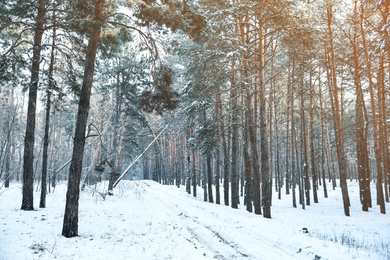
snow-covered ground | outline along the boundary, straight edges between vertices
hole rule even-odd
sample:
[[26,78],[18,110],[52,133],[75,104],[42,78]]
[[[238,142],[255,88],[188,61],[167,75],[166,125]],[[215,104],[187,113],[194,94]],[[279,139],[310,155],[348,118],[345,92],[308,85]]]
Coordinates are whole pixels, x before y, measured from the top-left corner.
[[[0,189],[0,259],[9,260],[52,259],[112,259],[116,260],[127,259],[292,259],[390,259],[390,214],[384,215],[379,213],[379,209],[376,205],[368,212],[362,212],[359,202],[358,183],[348,182],[352,206],[351,217],[344,217],[340,189],[329,190],[329,198],[323,198],[322,191],[319,192],[320,203],[307,206],[305,210],[291,207],[291,195],[282,195],[282,200],[278,200],[276,192],[273,197],[272,220],[247,212],[242,204],[239,209],[203,202],[202,190],[198,187],[198,198],[185,193],[184,187],[166,186],[150,181],[122,181],[115,190],[115,195],[104,199],[90,188],[82,192],[80,202],[79,237],[69,239],[61,236],[65,200],[66,184],[59,184],[54,192],[47,195],[47,209],[38,209],[39,192],[35,193],[36,210],[29,212],[21,211],[21,185],[13,183],[11,189]],[[101,184],[97,188],[102,190],[106,187]],[[307,228],[308,234],[302,231]]]

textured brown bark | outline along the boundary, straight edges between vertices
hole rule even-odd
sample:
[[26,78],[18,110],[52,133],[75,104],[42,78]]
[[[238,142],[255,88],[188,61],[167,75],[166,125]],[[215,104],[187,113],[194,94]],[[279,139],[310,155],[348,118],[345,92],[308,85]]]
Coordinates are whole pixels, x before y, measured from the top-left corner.
[[26,131],[24,145],[23,168],[23,177],[22,200],[21,210],[34,210],[33,201],[33,179],[34,171],[33,173],[34,157],[35,127],[36,111],[37,93],[38,89],[39,73],[41,54],[41,46],[44,29],[45,17],[46,10],[43,1],[39,1],[34,34],[34,40],[30,82],[29,89],[29,93],[27,113],[27,118]]
[[350,209],[349,211],[350,202],[348,193],[348,189],[346,180],[347,172],[346,158],[344,148],[344,129],[341,120],[341,115],[339,98],[338,87],[337,83],[335,54],[333,38],[333,30],[332,26],[333,20],[333,6],[330,4],[327,8],[327,14],[328,28],[330,48],[331,61],[330,65],[331,77],[332,81],[330,85],[330,93],[332,104],[334,127],[336,138],[336,143],[338,162],[339,173],[342,193],[344,210],[344,214],[347,216],[350,216]]
[[271,218],[271,186],[271,182],[269,172],[268,140],[267,127],[266,103],[265,82],[265,61],[264,57],[265,43],[264,24],[260,17],[259,20],[259,33],[258,31],[259,40],[259,98],[260,102],[259,103],[260,114],[259,115],[260,131],[260,135],[261,165],[262,183],[262,187],[263,215],[264,218]]
[[383,149],[382,153],[384,166],[384,173],[383,177],[384,181],[384,191],[385,201],[389,203],[389,194],[388,185],[389,181],[388,177],[390,174],[390,156],[387,125],[386,104],[386,97],[385,80],[384,61],[385,57],[382,54],[380,64],[380,78],[379,82],[380,82],[378,93],[379,99],[379,115],[381,119],[380,128],[382,135],[381,140]]
[[[390,29],[387,25],[387,30],[383,30],[385,35],[385,38],[387,41],[386,51],[387,55],[387,66],[390,73],[390,45],[389,40]],[[385,180],[387,181],[385,188],[387,192],[386,201],[387,202],[389,202],[390,198],[390,172],[386,172]],[[383,24],[387,24],[389,19],[390,13],[390,5],[384,5],[385,9],[383,13]],[[389,160],[390,160],[389,156],[385,159],[387,164],[388,163],[390,164]],[[388,75],[388,83],[390,80],[390,74],[389,72]],[[387,146],[386,149],[389,149]],[[390,151],[389,150],[389,154],[390,156]],[[387,135],[387,130],[386,133]]]
[[380,130],[376,106],[374,89],[374,85],[371,68],[371,63],[368,50],[366,39],[365,31],[365,27],[364,23],[365,19],[364,5],[361,3],[360,16],[360,27],[363,47],[363,51],[367,68],[367,73],[368,81],[369,85],[370,99],[372,114],[372,120],[374,139],[374,148],[376,161],[377,175],[377,180],[376,184],[377,192],[377,204],[380,205],[380,209],[381,213],[386,214],[385,206],[383,194],[382,178],[383,174],[383,166],[381,150],[380,143]]
[[[63,223],[62,235],[69,238],[70,237],[78,236],[78,209],[79,203],[80,183],[85,142],[85,135],[90,104],[91,89],[92,87],[95,63],[96,54],[99,42],[99,38],[101,29],[101,25],[97,23],[91,29],[88,46],[86,52],[86,57],[84,71],[83,83],[80,96],[76,125],[76,129],[74,139],[74,144],[72,158],[69,175],[64,218]],[[103,8],[104,0],[100,0],[95,3],[94,17],[95,21],[99,21],[101,18]]]
[[[385,204],[385,200],[388,200],[387,186],[387,182],[386,175],[390,172],[390,168],[388,156],[389,156],[388,150],[388,146],[386,121],[387,120],[386,113],[385,90],[384,60],[383,53],[380,58],[380,62],[378,76],[378,110],[379,138],[380,142],[379,147],[380,145],[380,152],[382,157],[383,169],[383,174],[380,176],[378,176],[378,181],[377,185],[380,185],[382,190],[380,195],[383,195],[379,199],[379,204],[381,207],[381,213],[385,214],[386,212]],[[385,188],[383,190],[383,183]]]
[[[360,198],[362,205],[362,210],[367,211],[371,204],[370,202],[371,198],[370,193],[370,173],[368,153],[367,144],[367,128],[365,122],[365,118],[364,114],[366,113],[365,104],[362,87],[361,88],[360,70],[358,56],[358,47],[357,43],[358,27],[358,21],[354,20],[354,33],[352,43],[353,50],[354,70],[354,81],[356,92],[356,100],[355,115],[356,119],[355,123],[356,131],[356,139],[357,161],[357,166],[359,182],[360,192]],[[357,14],[357,1],[354,1],[354,10]]]

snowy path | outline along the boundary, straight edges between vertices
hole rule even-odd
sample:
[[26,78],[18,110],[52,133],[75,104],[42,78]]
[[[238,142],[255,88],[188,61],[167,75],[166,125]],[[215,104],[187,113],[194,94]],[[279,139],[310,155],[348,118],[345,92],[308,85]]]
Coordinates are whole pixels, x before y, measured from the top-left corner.
[[[270,244],[266,241],[260,238],[256,228],[262,229],[257,225],[250,229],[245,229],[241,223],[242,219],[240,215],[232,214],[233,209],[227,208],[229,212],[220,212],[215,210],[215,207],[225,207],[218,205],[205,203],[201,204],[196,200],[189,199],[186,197],[178,197],[166,192],[158,186],[150,187],[157,196],[156,197],[166,208],[170,215],[171,219],[176,219],[175,222],[180,223],[193,235],[192,240],[194,244],[199,244],[205,251],[209,251],[206,255],[211,255],[217,259],[238,259],[242,258],[255,259],[259,259],[263,256],[267,256],[268,259],[294,259],[289,255],[285,254],[282,250],[278,249],[275,244]],[[256,252],[252,251],[256,248]]]
[[[97,260],[158,259],[255,259],[275,260],[284,259],[317,259],[351,259],[380,260],[389,259],[390,241],[390,216],[378,214],[375,207],[371,213],[361,213],[359,205],[351,210],[353,218],[346,218],[342,213],[339,191],[331,191],[330,198],[309,207],[305,210],[291,208],[289,197],[273,201],[273,219],[268,219],[246,212],[242,205],[237,209],[202,201],[202,190],[198,189],[197,198],[174,186],[164,186],[151,181],[122,181],[115,191],[115,196],[108,197],[105,201],[91,190],[82,191],[80,200],[79,237],[68,239],[61,236],[62,221],[65,202],[66,185],[60,184],[54,193],[47,194],[47,209],[37,209],[31,212],[24,212],[19,210],[21,198],[20,184],[9,190],[0,190],[0,260],[51,259],[92,259]],[[39,200],[39,192],[35,192],[36,206]],[[304,227],[309,229],[308,235],[301,232]],[[356,197],[351,187],[351,197]],[[98,188],[102,190],[106,188],[101,184]]]

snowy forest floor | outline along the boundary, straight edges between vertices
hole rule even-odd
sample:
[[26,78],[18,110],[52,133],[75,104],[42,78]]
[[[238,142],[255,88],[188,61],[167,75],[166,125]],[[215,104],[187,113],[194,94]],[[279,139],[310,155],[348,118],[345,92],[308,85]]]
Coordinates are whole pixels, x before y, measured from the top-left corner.
[[[277,193],[273,193],[272,220],[246,212],[244,204],[239,205],[239,209],[203,202],[202,190],[198,187],[198,198],[186,193],[184,187],[164,186],[152,181],[123,181],[116,187],[115,195],[104,199],[90,188],[81,192],[79,222],[79,237],[69,239],[61,236],[63,216],[65,205],[66,183],[59,184],[54,192],[47,195],[47,208],[38,210],[39,192],[34,192],[36,210],[30,212],[20,211],[21,199],[21,184],[13,183],[10,189],[0,189],[0,260],[50,259],[138,259],[306,259],[390,259],[390,214],[380,214],[376,205],[368,212],[362,212],[359,201],[358,182],[348,182],[351,201],[351,217],[344,217],[340,188],[329,191],[329,198],[323,198],[323,192],[319,191],[319,204],[313,204],[304,210],[292,207],[291,195],[282,194],[282,200],[277,200]],[[372,183],[372,197],[375,205],[375,184]],[[102,191],[107,188],[103,182],[96,187]],[[302,231],[307,228],[308,234]]]

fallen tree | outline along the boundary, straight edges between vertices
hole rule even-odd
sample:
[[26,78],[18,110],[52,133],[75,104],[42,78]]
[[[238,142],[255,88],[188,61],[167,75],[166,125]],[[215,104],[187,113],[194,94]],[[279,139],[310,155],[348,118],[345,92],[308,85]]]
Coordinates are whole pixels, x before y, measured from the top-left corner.
[[[168,123],[153,140],[134,160],[122,173],[113,184],[113,188],[115,188],[120,181],[125,177],[130,170],[142,157],[149,149],[158,139],[161,135],[167,128],[169,125],[169,123]],[[107,192],[111,192],[113,191],[109,191]]]

